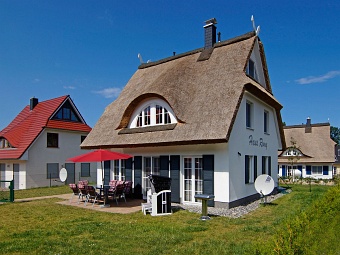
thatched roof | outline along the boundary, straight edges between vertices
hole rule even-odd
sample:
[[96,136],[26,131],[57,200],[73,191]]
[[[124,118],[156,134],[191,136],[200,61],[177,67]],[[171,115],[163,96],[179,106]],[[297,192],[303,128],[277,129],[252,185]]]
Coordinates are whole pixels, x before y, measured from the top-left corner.
[[[253,32],[222,42],[216,43],[211,51],[200,49],[150,63],[142,64],[128,82],[118,98],[106,108],[103,114],[81,146],[85,148],[107,148],[153,146],[184,144],[224,143],[228,141],[241,100],[246,90],[260,98],[275,108],[279,123],[281,123],[280,111],[282,107],[272,95],[262,44],[259,39],[260,50],[266,79],[266,89],[244,73],[247,63],[253,48],[258,37]],[[178,121],[177,125],[173,125],[169,128],[165,127],[155,127],[141,128],[139,132],[131,132],[126,129],[132,113],[139,104],[144,100],[155,97],[165,100],[172,108]],[[281,127],[281,141],[284,147],[283,131]]]
[[[291,146],[291,141],[292,137],[296,142],[296,147],[301,151],[304,156],[299,159],[296,164],[309,163],[331,163],[335,161],[334,151],[335,143],[330,137],[330,123],[320,123],[318,124],[312,124],[309,128],[311,132],[306,131],[306,125],[288,126],[284,127],[284,131],[287,147]],[[278,160],[280,164],[285,163],[289,163],[287,157],[280,156]]]

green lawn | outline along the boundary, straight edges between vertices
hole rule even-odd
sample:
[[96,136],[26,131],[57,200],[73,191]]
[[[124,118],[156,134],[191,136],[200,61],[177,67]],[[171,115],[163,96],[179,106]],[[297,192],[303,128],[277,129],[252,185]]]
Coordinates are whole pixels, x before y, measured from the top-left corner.
[[[315,201],[321,201],[328,192],[329,186],[313,186],[311,193],[308,186],[297,185],[292,187],[292,192],[276,200],[271,205],[263,206],[241,218],[233,219],[222,217],[214,217],[209,221],[198,220],[200,215],[183,210],[175,212],[171,215],[153,217],[139,212],[126,215],[101,212],[57,204],[58,198],[19,203],[8,203],[0,205],[0,254],[257,254],[284,254],[284,250],[276,249],[280,244],[280,233],[285,230],[288,222],[311,209]],[[18,191],[14,194],[16,199],[32,196],[41,196],[69,192],[68,187],[52,187],[54,188],[35,189],[24,191]],[[338,199],[331,211],[335,210],[339,211],[340,203]],[[338,227],[336,221],[330,221],[331,227]],[[340,187],[335,185],[334,190],[339,193]],[[340,250],[335,247],[334,254],[339,254]],[[309,254],[307,253],[289,253],[293,254]],[[323,236],[316,235],[317,239]],[[326,220],[321,224],[327,224]],[[283,249],[286,244],[282,243]]]

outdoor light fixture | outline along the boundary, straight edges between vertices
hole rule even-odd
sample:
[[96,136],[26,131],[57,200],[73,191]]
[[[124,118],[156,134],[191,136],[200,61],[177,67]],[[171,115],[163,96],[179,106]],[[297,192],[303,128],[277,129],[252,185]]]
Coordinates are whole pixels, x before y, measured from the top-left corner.
[[241,156],[241,154],[242,153],[238,152],[238,155]]

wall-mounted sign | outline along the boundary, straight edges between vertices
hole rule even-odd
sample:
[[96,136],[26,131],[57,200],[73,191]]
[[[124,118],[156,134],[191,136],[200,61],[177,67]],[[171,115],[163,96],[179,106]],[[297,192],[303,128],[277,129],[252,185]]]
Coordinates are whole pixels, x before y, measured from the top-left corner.
[[263,141],[265,140],[262,138],[261,138],[257,140],[254,139],[252,135],[250,135],[249,138],[249,145],[254,146],[263,147],[267,149],[267,143]]

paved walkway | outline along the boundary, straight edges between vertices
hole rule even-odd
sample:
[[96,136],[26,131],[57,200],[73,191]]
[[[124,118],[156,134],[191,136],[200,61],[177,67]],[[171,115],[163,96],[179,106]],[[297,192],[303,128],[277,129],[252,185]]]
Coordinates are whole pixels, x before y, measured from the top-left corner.
[[125,214],[134,212],[141,211],[141,205],[144,201],[140,199],[135,199],[127,198],[126,204],[122,198],[119,202],[118,200],[118,206],[115,201],[110,201],[110,207],[102,207],[101,204],[96,203],[93,207],[91,203],[87,203],[86,207],[83,202],[79,202],[79,205],[78,203],[78,199],[74,196],[70,203],[70,199],[72,195],[72,194],[60,194],[62,195],[58,195],[39,197],[20,199],[15,199],[15,202],[29,202],[29,201],[45,199],[50,198],[59,198],[64,200],[65,201],[60,201],[56,203],[69,206],[74,206],[79,208],[83,208],[91,210],[95,210],[104,212]]

